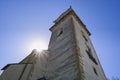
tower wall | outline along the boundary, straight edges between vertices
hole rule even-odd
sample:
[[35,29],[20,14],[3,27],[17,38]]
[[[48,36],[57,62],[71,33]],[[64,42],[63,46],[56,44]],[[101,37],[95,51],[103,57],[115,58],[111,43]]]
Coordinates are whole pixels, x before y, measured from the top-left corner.
[[[49,67],[48,71],[49,73],[49,79],[52,80],[72,80],[76,79],[79,72],[78,67],[77,69],[77,64],[75,44],[74,38],[73,29],[72,17],[70,16],[67,17],[62,21],[58,24],[56,24],[52,30],[52,34],[49,46],[49,49],[48,49],[50,53],[49,54],[49,61],[48,59],[49,63],[48,61],[49,65],[48,65]],[[62,33],[61,31],[62,29]]]
[[[93,47],[90,39],[89,36],[88,32],[84,29],[85,25],[81,24],[73,15],[72,17],[74,25],[75,34],[76,38],[76,42],[79,49],[79,53],[81,57],[82,61],[83,64],[82,64],[84,71],[84,76],[85,78],[83,79],[88,80],[106,80],[106,78],[103,71],[98,59],[98,58],[95,51]],[[89,47],[90,51],[88,53],[88,49]]]

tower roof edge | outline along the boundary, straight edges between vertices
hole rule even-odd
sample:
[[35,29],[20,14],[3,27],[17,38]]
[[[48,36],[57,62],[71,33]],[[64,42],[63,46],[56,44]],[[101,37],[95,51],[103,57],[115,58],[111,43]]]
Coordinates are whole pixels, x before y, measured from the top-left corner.
[[84,26],[83,28],[87,31],[90,36],[91,34],[87,28],[86,27],[86,26],[77,15],[74,10],[73,10],[71,6],[67,9],[67,10],[60,15],[55,21],[52,22],[56,23],[50,28],[50,31],[52,31],[53,27],[57,25],[55,24],[57,24],[65,17],[69,14],[72,13],[74,15],[72,16],[76,16],[75,17],[78,21],[79,22]]

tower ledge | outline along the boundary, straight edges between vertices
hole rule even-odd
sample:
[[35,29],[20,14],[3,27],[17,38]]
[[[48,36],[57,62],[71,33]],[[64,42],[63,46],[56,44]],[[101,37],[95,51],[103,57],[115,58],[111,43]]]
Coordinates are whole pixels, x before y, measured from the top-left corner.
[[73,15],[78,22],[78,23],[82,24],[84,29],[86,30],[89,35],[91,35],[91,34],[87,28],[86,27],[86,26],[80,19],[74,11],[70,5],[70,8],[68,9],[59,16],[54,22],[55,24],[48,30],[52,31],[55,27],[57,25],[61,22],[63,22],[61,21],[67,17],[67,16],[71,14],[72,15]]

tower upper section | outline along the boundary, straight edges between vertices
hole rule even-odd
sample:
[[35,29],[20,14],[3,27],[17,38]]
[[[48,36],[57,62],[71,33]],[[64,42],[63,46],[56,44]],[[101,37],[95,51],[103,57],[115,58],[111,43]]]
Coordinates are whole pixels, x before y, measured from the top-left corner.
[[61,14],[54,22],[55,23],[50,29],[50,31],[53,31],[57,26],[58,25],[63,21],[66,19],[64,18],[67,18],[69,16],[74,16],[74,17],[78,22],[78,23],[82,25],[83,29],[88,33],[89,37],[91,34],[87,28],[86,27],[86,26],[80,19],[77,15],[72,8],[71,6],[70,8]]

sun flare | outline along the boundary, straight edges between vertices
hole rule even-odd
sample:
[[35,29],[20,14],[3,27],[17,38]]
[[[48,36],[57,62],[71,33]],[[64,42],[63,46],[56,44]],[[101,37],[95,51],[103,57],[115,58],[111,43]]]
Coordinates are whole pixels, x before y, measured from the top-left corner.
[[30,50],[37,49],[39,51],[44,50],[48,48],[46,41],[44,40],[38,39],[40,40],[35,40],[30,43],[29,48]]

